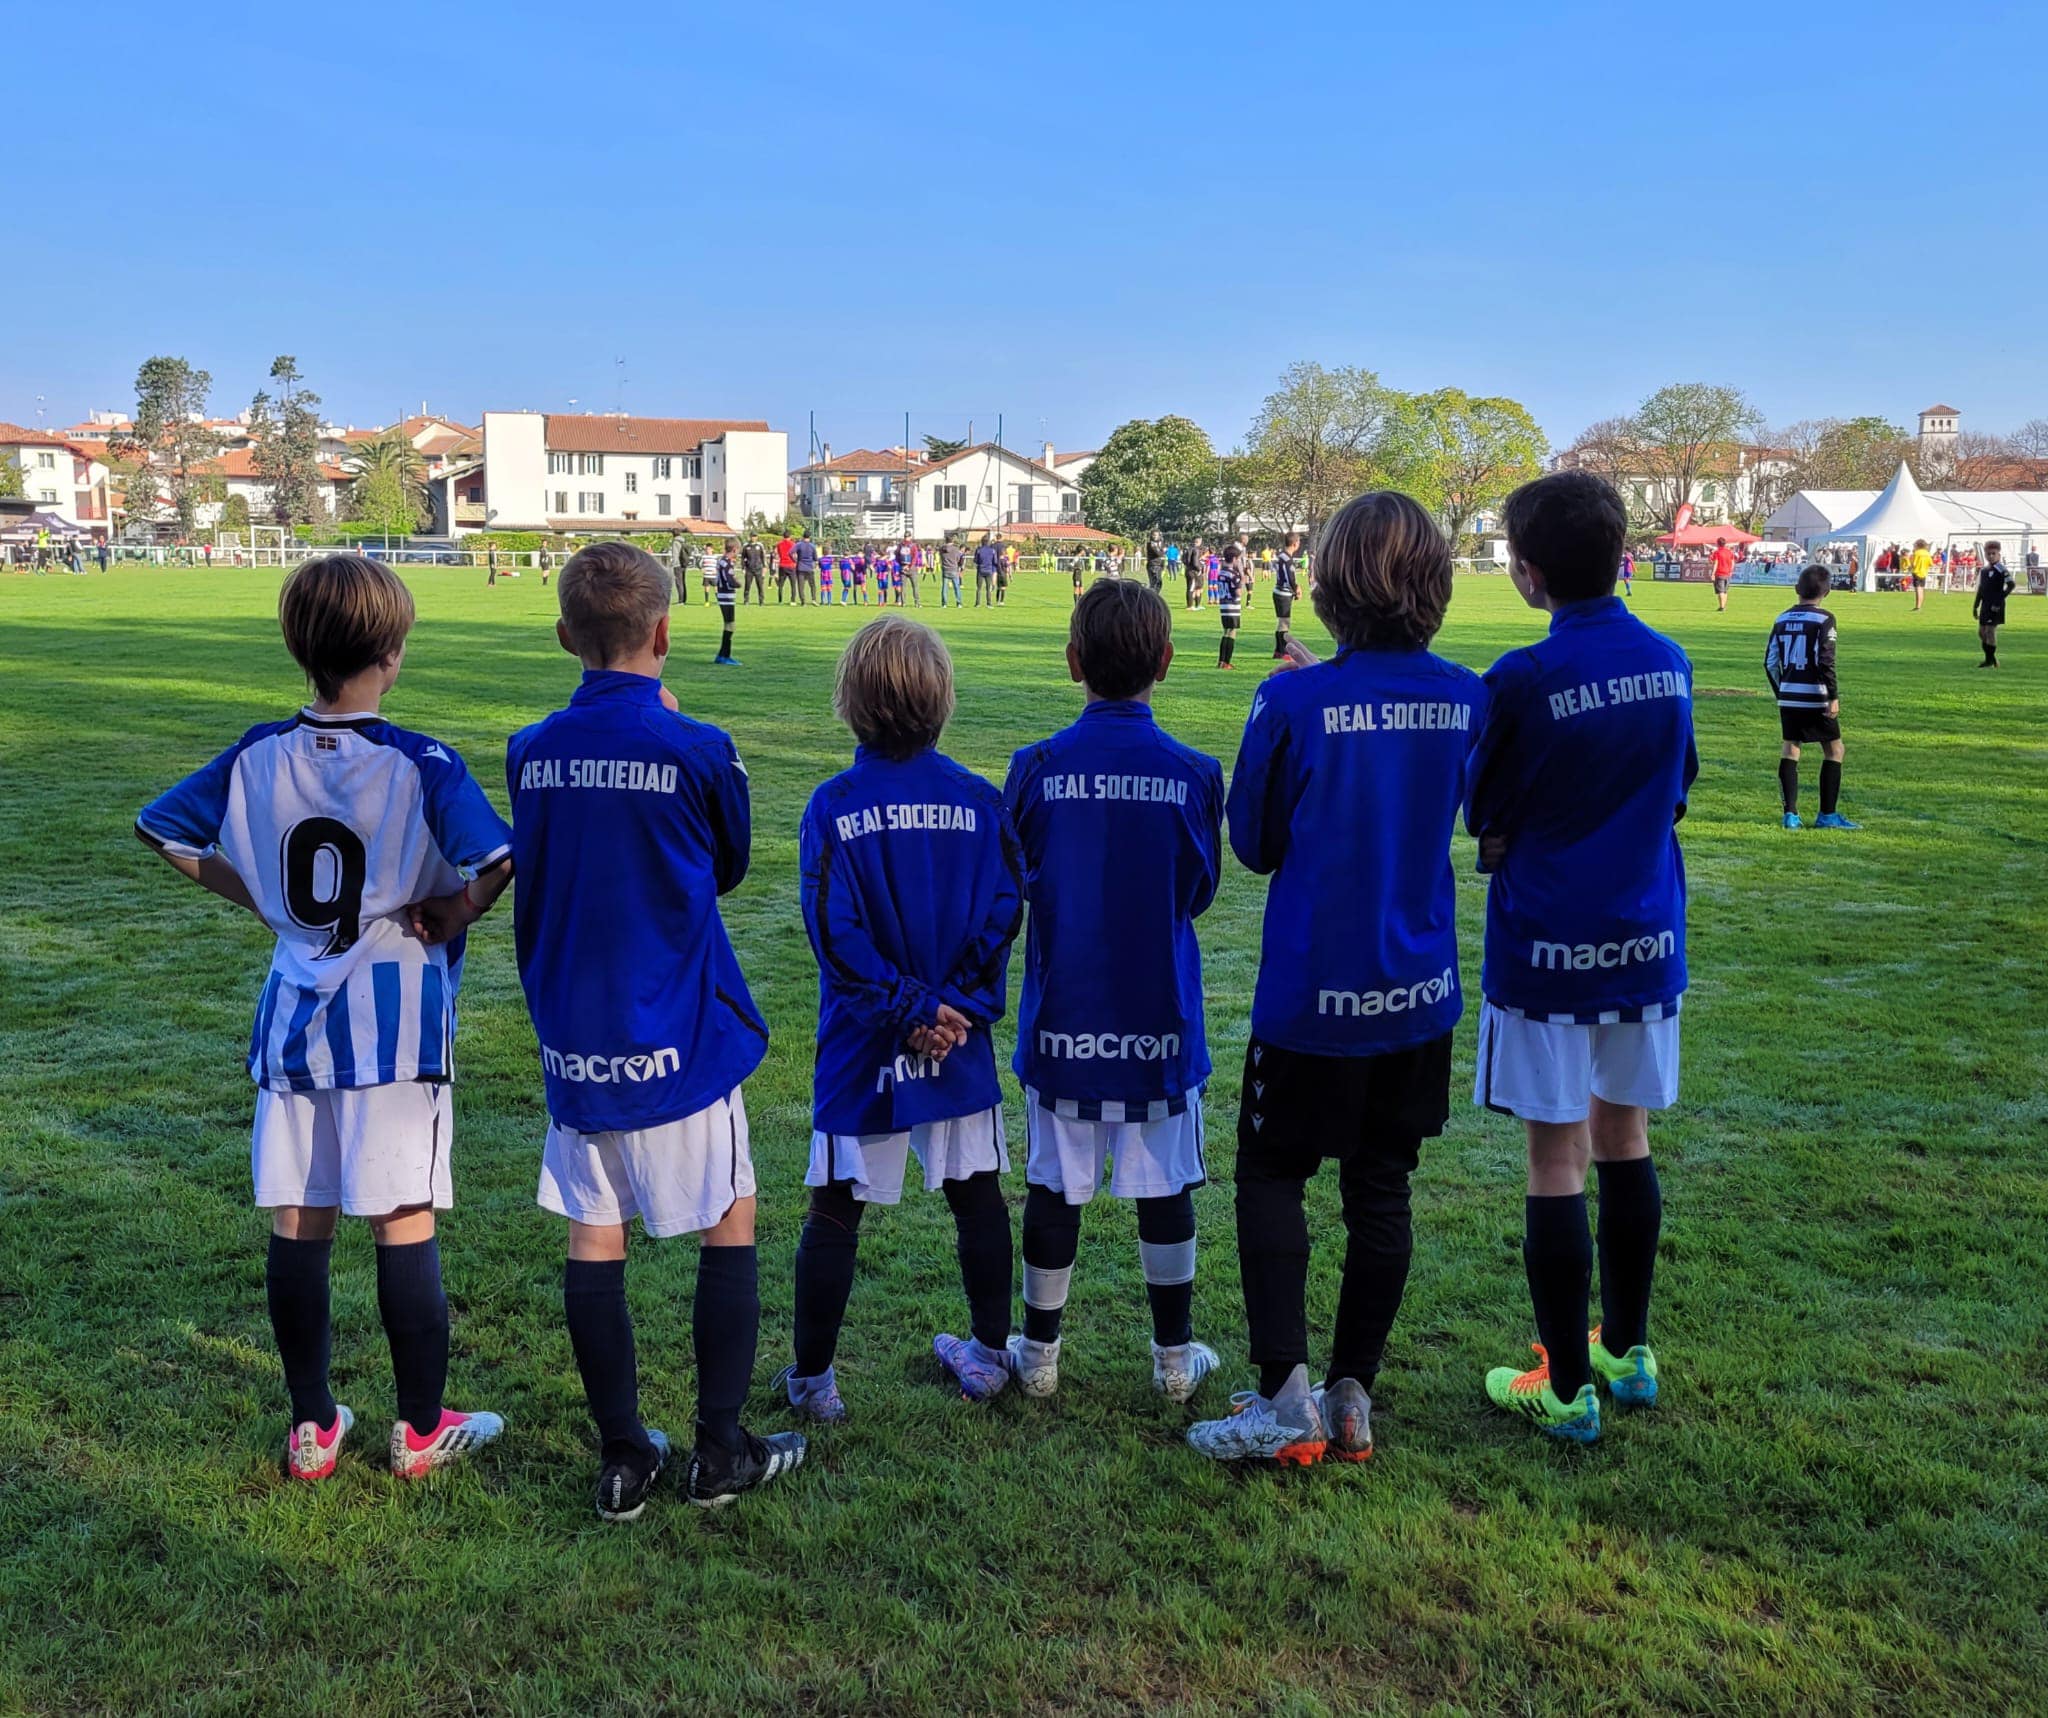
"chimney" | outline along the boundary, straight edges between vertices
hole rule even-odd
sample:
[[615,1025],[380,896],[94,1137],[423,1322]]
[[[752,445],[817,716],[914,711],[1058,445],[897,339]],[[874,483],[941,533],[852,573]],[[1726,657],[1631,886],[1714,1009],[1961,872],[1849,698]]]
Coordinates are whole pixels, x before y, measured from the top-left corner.
[[832,456],[832,450],[829,442],[821,443],[821,463],[830,463]]
[[1042,458],[1040,463],[1048,469],[1054,469],[1055,451],[1054,444],[1048,441],[1043,444]]

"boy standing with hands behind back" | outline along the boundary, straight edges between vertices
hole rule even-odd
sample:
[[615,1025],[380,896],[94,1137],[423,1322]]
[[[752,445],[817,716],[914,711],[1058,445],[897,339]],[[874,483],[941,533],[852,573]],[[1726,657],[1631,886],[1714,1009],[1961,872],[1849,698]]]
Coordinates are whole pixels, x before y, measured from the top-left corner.
[[[1512,580],[1528,604],[1552,615],[1547,638],[1503,656],[1488,672],[1489,711],[1472,756],[1465,817],[1490,871],[1475,1102],[1524,1120],[1528,1157],[1524,1260],[1539,1338],[1537,1368],[1489,1372],[1487,1394],[1555,1438],[1591,1443],[1601,1433],[1597,1377],[1622,1405],[1647,1405],[1657,1398],[1657,1362],[1646,1341],[1662,1196],[1647,1137],[1647,1115],[1676,1101],[1680,999],[1686,987],[1684,867],[1675,831],[1699,765],[1693,741],[1691,666],[1680,648],[1638,621],[1614,593],[1627,517],[1614,489],[1590,474],[1565,471],[1522,486],[1503,506]],[[1585,1322],[1593,1256],[1585,1190],[1589,1162],[1599,1174],[1602,1323],[1589,1338]]]

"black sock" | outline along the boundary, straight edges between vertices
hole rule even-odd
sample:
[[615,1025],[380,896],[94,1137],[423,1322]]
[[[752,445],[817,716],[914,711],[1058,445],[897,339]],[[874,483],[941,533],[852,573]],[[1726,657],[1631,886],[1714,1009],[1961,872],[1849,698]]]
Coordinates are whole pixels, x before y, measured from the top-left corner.
[[1797,810],[1799,787],[1799,768],[1797,760],[1782,757],[1777,768],[1783,809],[1786,814],[1795,814]]
[[1221,639],[1220,652],[1220,662],[1225,665],[1230,664],[1234,653],[1235,635],[1226,632]]
[[1285,655],[1287,635],[1285,629],[1276,629],[1274,655],[1278,657]]
[[1820,772],[1820,811],[1823,816],[1833,814],[1836,810],[1841,786],[1842,762],[1833,760],[1823,760]]
[[956,1221],[956,1244],[963,1285],[970,1308],[973,1336],[986,1347],[1001,1352],[1010,1332],[1014,1254],[1009,1218],[997,1171],[989,1170],[944,1183],[944,1191]]
[[595,1261],[570,1258],[565,1263],[563,1293],[566,1322],[590,1411],[600,1434],[604,1462],[645,1461],[653,1451],[639,1416],[634,1333],[626,1296],[624,1259]]
[[1596,1162],[1599,1194],[1598,1252],[1599,1256],[1603,1346],[1616,1356],[1647,1340],[1647,1321],[1662,1214],[1661,1189],[1652,1158]]
[[731,653],[734,629],[728,625],[723,631],[721,643],[718,654],[723,657],[729,657]]
[[814,1188],[797,1249],[794,1271],[794,1357],[797,1376],[817,1377],[831,1368],[855,1272],[862,1205],[852,1197],[849,1183],[840,1182]]
[[760,1308],[758,1288],[757,1250],[754,1246],[706,1246],[701,1247],[691,1321],[698,1373],[697,1437],[727,1451],[737,1449],[741,1441],[740,1415],[752,1378],[757,1350]]
[[1413,1250],[1410,1178],[1419,1158],[1420,1138],[1391,1135],[1377,1139],[1344,1161],[1340,1174],[1340,1191],[1347,1242],[1327,1381],[1351,1378],[1369,1391],[1373,1387],[1389,1334],[1405,1292]]
[[1260,1370],[1259,1392],[1271,1399],[1297,1365],[1307,1364],[1306,1295],[1310,1245],[1304,1206],[1304,1179],[1263,1176],[1246,1163],[1246,1154],[1240,1145],[1237,1180],[1236,1217],[1242,1286],[1248,1321],[1250,1357]]
[[437,1236],[414,1244],[380,1245],[376,1248],[378,1309],[392,1354],[399,1416],[423,1437],[436,1429],[441,1419],[449,1350],[449,1316],[442,1282]]
[[271,1235],[266,1266],[266,1286],[270,1317],[288,1388],[293,1426],[312,1420],[324,1429],[333,1423],[337,1408],[329,1386],[331,1340],[329,1276],[332,1240],[295,1239]]
[[1196,1225],[1192,1192],[1185,1189],[1177,1194],[1136,1200],[1140,1252],[1153,1324],[1153,1339],[1160,1347],[1180,1347],[1192,1339],[1191,1310],[1196,1260]]
[[1022,1250],[1024,1266],[1024,1334],[1033,1341],[1050,1342],[1058,1339],[1080,1232],[1081,1207],[1068,1204],[1063,1194],[1038,1185],[1028,1185],[1022,1225]]
[[1593,1248],[1588,1224],[1586,1195],[1526,1198],[1524,1259],[1538,1335],[1548,1354],[1553,1392],[1568,1403],[1590,1379],[1587,1326]]

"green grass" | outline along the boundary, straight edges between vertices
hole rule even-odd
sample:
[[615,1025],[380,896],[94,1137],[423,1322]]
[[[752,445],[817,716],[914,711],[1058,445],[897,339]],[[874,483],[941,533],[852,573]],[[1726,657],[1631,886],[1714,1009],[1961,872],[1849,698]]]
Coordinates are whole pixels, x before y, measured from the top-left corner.
[[[594,1448],[559,1314],[560,1227],[532,1204],[544,1115],[504,910],[476,934],[462,1026],[456,1209],[442,1225],[454,1315],[453,1398],[505,1412],[510,1435],[470,1471],[401,1491],[378,1468],[392,1409],[365,1229],[347,1224],[337,1249],[335,1385],[364,1421],[336,1482],[309,1489],[279,1479],[283,1392],[262,1303],[263,1218],[249,1207],[243,1046],[268,946],[258,927],[185,885],[128,834],[142,801],[301,692],[274,632],[275,574],[221,570],[0,581],[0,1710],[763,1711],[1957,1710],[2042,1709],[2048,1472],[2048,1098],[2048,910],[2048,603],[2018,600],[2000,673],[1980,673],[1963,599],[1840,598],[1851,837],[1776,828],[1776,726],[1759,661],[1779,592],[1739,589],[1725,617],[1702,589],[1637,584],[1637,605],[1696,661],[1702,776],[1683,830],[1693,895],[1684,1099],[1653,1131],[1668,1198],[1655,1319],[1666,1399],[1578,1452],[1485,1410],[1482,1370],[1525,1353],[1520,1141],[1512,1123],[1460,1107],[1418,1175],[1416,1272],[1378,1391],[1380,1455],[1368,1468],[1236,1475],[1200,1463],[1151,1389],[1131,1213],[1104,1199],[1086,1219],[1059,1398],[972,1409],[939,1387],[928,1337],[959,1314],[944,1203],[915,1197],[869,1225],[840,1370],[857,1415],[796,1481],[711,1519],[664,1495],[636,1528],[602,1529],[589,1513]],[[743,610],[739,673],[712,672],[708,614],[678,612],[677,694],[737,737],[755,788],[755,869],[725,910],[775,1043],[748,1096],[762,1186],[763,1384],[784,1355],[807,1132],[814,975],[797,910],[796,821],[809,789],[850,751],[828,716],[829,669],[857,614]],[[387,714],[457,744],[499,801],[505,735],[566,697],[575,667],[553,644],[551,589],[423,569],[419,627]],[[988,775],[1078,707],[1060,666],[1066,590],[1027,573],[1005,612],[944,615],[962,686],[949,750]],[[1233,868],[1205,925],[1217,1138],[1231,1135],[1263,886]],[[686,1427],[693,1244],[635,1244],[631,1277],[650,1420]],[[1214,615],[1182,619],[1183,654],[1157,703],[1172,730],[1228,760],[1262,665],[1258,612],[1237,675],[1213,672]],[[1197,1325],[1245,1381],[1230,1185],[1202,1190]],[[1461,579],[1441,647],[1476,666],[1540,630],[1503,580]],[[1316,1186],[1312,1320],[1328,1332],[1338,1231],[1332,1187]],[[1476,983],[1482,886],[1458,844],[1466,982]]]

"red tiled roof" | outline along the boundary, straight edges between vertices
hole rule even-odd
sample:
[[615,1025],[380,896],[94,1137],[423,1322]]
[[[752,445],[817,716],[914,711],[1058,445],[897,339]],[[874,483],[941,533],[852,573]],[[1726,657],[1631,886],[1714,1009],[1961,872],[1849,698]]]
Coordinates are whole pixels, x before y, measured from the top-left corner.
[[596,414],[548,414],[545,419],[544,441],[547,451],[564,452],[678,454],[696,453],[705,440],[717,438],[729,431],[768,431],[766,420],[733,420],[626,417]]
[[920,476],[945,469],[958,462],[979,453],[998,453],[1046,476],[1056,482],[1071,484],[1074,480],[1065,478],[1058,472],[1009,448],[1000,448],[994,443],[985,442],[970,446],[944,458],[927,461],[913,468],[914,475]]
[[[1047,523],[1020,523],[999,527],[989,527],[1003,537],[1038,538],[1066,541],[1114,542],[1120,540],[1113,534],[1081,524],[1051,522]],[[975,534],[979,535],[983,528],[976,527]]]
[[31,429],[12,423],[0,422],[0,446],[23,446],[64,448],[79,454],[87,451],[77,447],[67,436],[60,433]]
[[[195,468],[206,474],[239,479],[263,480],[263,475],[256,467],[256,452],[253,447],[227,450]],[[351,476],[338,462],[318,462],[318,470],[323,480],[334,482],[348,482]]]
[[935,463],[915,452],[907,456],[901,452],[871,449],[860,449],[825,461],[815,462],[798,469],[794,475],[829,473],[902,475],[907,471],[913,473],[936,468]]
[[1097,457],[1098,450],[1078,450],[1069,452],[1055,452],[1054,466],[1062,466],[1077,460],[1086,458],[1091,459]]
[[1944,404],[1937,404],[1924,409],[1920,415],[1925,416],[1934,414],[1956,416],[1960,416],[1958,408]]

